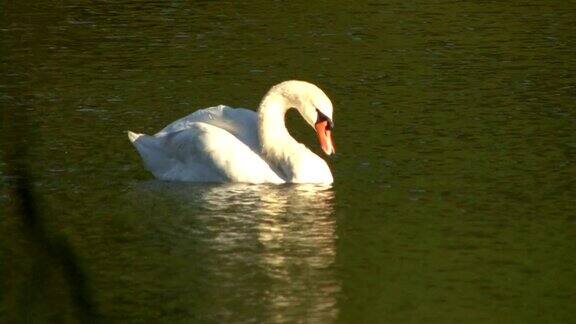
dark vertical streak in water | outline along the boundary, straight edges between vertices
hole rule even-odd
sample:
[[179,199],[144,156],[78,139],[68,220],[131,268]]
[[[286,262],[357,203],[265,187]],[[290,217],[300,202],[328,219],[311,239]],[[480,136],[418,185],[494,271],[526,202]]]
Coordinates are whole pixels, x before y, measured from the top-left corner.
[[8,179],[7,187],[9,207],[12,215],[20,225],[22,237],[31,245],[35,252],[30,256],[34,258],[32,276],[23,289],[19,292],[18,319],[26,323],[35,320],[29,310],[37,303],[41,303],[41,289],[48,278],[49,274],[48,268],[52,265],[58,265],[67,286],[77,318],[81,323],[92,323],[97,322],[97,311],[88,286],[88,279],[79,264],[78,258],[64,237],[53,238],[48,236],[42,217],[42,213],[38,210],[33,191],[33,181],[27,164],[28,156],[27,147],[28,143],[22,130],[27,123],[26,109],[7,108],[3,110],[2,122],[4,131],[4,138],[11,138],[3,144],[3,154],[6,165],[5,172]]

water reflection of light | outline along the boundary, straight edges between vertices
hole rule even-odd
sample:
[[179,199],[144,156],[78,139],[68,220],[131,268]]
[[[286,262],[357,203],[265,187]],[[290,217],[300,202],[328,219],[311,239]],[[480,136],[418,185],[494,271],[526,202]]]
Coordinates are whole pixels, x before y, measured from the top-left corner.
[[[223,210],[234,211],[234,215],[228,218],[229,224],[219,227],[220,233],[215,239],[215,243],[225,245],[236,242],[240,239],[248,239],[260,246],[254,266],[266,275],[267,281],[263,298],[268,302],[267,317],[273,321],[289,321],[303,316],[313,322],[323,322],[333,320],[336,315],[336,300],[339,286],[332,269],[335,259],[335,221],[333,215],[334,192],[330,186],[307,185],[274,186],[231,185],[227,186],[214,186],[203,193],[202,200],[214,210]],[[228,246],[220,246],[219,251],[226,250]],[[248,258],[250,253],[244,253]],[[254,234],[251,238],[249,232]]]
[[[182,204],[184,209],[171,216],[175,233],[188,232],[194,243],[202,252],[201,256],[191,254],[190,258],[203,260],[197,265],[211,275],[206,285],[212,287],[206,297],[213,301],[210,312],[221,314],[211,317],[219,321],[240,320],[228,314],[251,314],[253,320],[268,322],[296,322],[304,320],[312,322],[332,322],[337,316],[337,296],[340,290],[340,285],[334,273],[335,245],[334,194],[332,186],[307,185],[285,185],[281,186],[233,184],[225,185],[187,185],[156,183],[162,193],[178,198],[176,203]],[[183,221],[187,217],[195,222]],[[190,227],[183,231],[182,226]]]

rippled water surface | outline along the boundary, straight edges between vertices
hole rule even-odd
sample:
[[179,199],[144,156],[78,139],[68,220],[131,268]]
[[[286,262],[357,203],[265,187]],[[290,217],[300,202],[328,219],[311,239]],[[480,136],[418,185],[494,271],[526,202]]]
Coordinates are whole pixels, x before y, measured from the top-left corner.
[[[332,2],[122,1],[34,3],[6,1],[0,5],[0,103],[2,111],[0,195],[0,322],[59,322],[94,316],[105,322],[241,322],[380,323],[433,322],[567,323],[576,318],[576,29],[576,5],[568,1],[460,2],[442,1]],[[305,79],[321,86],[335,105],[335,139],[339,155],[329,161],[336,179],[333,186],[288,185],[272,186],[168,183],[152,180],[127,139],[125,130],[151,133],[197,109],[218,104],[254,108],[270,86],[285,79]],[[25,161],[31,171],[44,233],[27,231],[15,212],[9,165]],[[313,132],[295,112],[286,116],[293,136],[320,153]],[[67,259],[78,261],[81,280],[70,280]],[[68,247],[70,259],[57,257],[63,246]]]

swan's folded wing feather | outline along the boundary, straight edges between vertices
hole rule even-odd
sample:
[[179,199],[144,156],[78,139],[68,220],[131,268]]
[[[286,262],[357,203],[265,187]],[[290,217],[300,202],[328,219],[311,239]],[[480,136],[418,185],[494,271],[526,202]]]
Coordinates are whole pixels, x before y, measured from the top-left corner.
[[242,108],[233,108],[223,105],[207,108],[196,111],[187,116],[173,122],[156,134],[156,136],[160,136],[184,130],[199,122],[211,125],[225,130],[236,137],[257,153],[259,154],[260,148],[257,130],[258,130],[258,117],[256,112]]
[[190,181],[201,182],[241,182],[262,183],[267,182],[280,183],[284,182],[268,165],[260,156],[255,153],[244,143],[235,136],[223,129],[206,123],[195,122],[187,124],[186,128],[179,130],[150,136],[144,135],[137,138],[134,143],[143,159],[148,170],[152,172],[157,178],[164,180]]

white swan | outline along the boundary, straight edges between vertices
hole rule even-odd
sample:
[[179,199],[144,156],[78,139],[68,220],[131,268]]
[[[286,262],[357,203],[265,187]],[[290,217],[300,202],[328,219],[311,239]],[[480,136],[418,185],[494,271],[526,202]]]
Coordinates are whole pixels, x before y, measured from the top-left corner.
[[333,109],[331,101],[321,89],[311,83],[293,80],[283,82],[272,87],[261,101],[258,112],[240,108],[236,109],[221,105],[200,110],[172,123],[153,136],[128,132],[129,138],[140,154],[146,167],[157,178],[162,180],[206,182],[289,183],[333,183],[333,178],[330,169],[325,161],[291,137],[285,126],[284,117],[287,110],[295,107],[309,124],[315,128],[323,151],[328,155],[335,153],[331,132],[333,127]]

